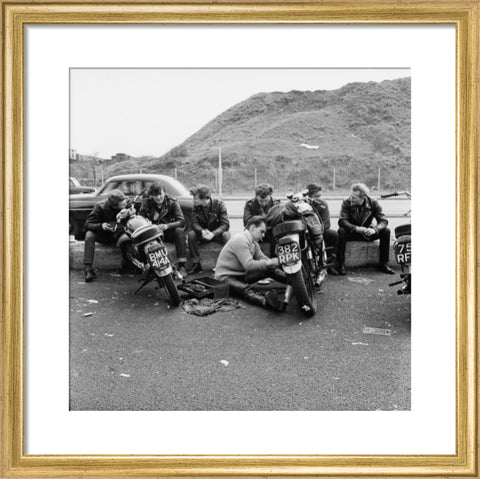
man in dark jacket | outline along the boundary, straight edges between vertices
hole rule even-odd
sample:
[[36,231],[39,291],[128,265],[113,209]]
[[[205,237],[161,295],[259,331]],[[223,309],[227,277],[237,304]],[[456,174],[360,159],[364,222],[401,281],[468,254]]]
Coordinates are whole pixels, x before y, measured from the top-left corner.
[[95,273],[92,266],[95,252],[95,243],[98,242],[102,244],[115,244],[120,247],[122,254],[122,261],[121,272],[127,272],[129,265],[129,261],[126,253],[131,245],[128,235],[126,234],[123,226],[117,224],[117,215],[122,209],[126,207],[127,201],[123,191],[115,189],[109,192],[107,199],[96,204],[86,220],[85,225],[86,230],[84,252],[84,274],[86,282],[91,282],[95,277]]
[[187,275],[186,266],[186,248],[185,219],[183,213],[177,200],[167,195],[164,186],[159,183],[154,183],[147,189],[147,198],[143,199],[142,203],[139,210],[139,215],[143,216],[159,227],[164,232],[164,241],[175,243],[177,258],[177,265],[179,273],[184,277]]
[[272,198],[273,190],[272,186],[268,184],[259,184],[255,189],[255,198],[251,199],[246,202],[244,207],[243,222],[245,227],[250,218],[254,216],[262,216],[266,217],[267,213],[273,206],[279,203],[279,200],[275,200]]
[[192,212],[192,229],[188,233],[188,241],[191,259],[193,264],[190,273],[195,273],[202,270],[200,262],[199,247],[199,243],[206,243],[215,241],[223,245],[227,243],[231,236],[229,231],[230,225],[226,208],[224,202],[220,200],[211,198],[210,189],[204,185],[198,185],[191,189],[194,201],[194,206]]
[[[321,194],[322,186],[315,184],[310,184],[306,186],[307,192],[307,196],[313,209],[322,223],[324,228],[323,235],[328,258],[327,259],[328,263],[333,263],[337,255],[338,241],[338,235],[337,231],[331,228],[329,208],[327,203],[321,199]],[[333,267],[329,267],[327,271],[332,275],[338,275],[337,270]]]
[[[340,214],[338,235],[339,239],[337,255],[337,270],[339,274],[345,275],[345,250],[347,241],[369,241],[380,240],[379,269],[388,274],[394,274],[394,271],[388,266],[390,242],[390,231],[387,227],[388,221],[385,216],[379,203],[374,199],[368,196],[369,190],[365,184],[360,183],[352,184],[350,197],[343,201]],[[372,223],[375,219],[376,224]]]
[[[252,216],[261,216],[266,217],[271,208],[280,203],[280,201],[272,199],[273,187],[268,184],[264,183],[259,185],[255,189],[255,198],[247,201],[244,206],[243,223],[245,227]],[[272,243],[271,228],[268,228],[263,241],[271,244],[272,248]],[[271,257],[273,252],[272,250],[270,255]]]

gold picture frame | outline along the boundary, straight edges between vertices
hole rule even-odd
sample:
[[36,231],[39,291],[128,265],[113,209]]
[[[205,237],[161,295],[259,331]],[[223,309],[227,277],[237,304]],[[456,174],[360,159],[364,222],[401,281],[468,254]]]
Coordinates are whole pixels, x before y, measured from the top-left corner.
[[[475,1],[415,2],[359,2],[199,3],[164,2],[160,3],[60,2],[2,1],[3,100],[2,223],[2,308],[1,477],[188,477],[243,476],[445,476],[478,477],[478,323],[478,201],[479,53],[479,3]],[[24,28],[26,24],[190,24],[293,23],[363,24],[453,24],[456,29],[456,351],[456,453],[452,455],[424,455],[318,456],[306,455],[228,456],[44,455],[25,455],[24,450],[25,439],[24,422],[24,358],[25,270],[24,255],[25,219],[24,153]]]

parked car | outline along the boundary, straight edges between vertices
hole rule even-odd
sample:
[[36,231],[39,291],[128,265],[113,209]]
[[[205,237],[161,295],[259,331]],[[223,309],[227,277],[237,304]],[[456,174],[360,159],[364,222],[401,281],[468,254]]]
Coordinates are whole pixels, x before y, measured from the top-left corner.
[[74,177],[69,177],[69,194],[90,193],[94,192],[96,188],[81,185],[79,181]]
[[179,181],[169,176],[154,174],[129,174],[115,176],[108,178],[102,187],[94,193],[88,194],[72,194],[69,198],[69,230],[71,235],[74,235],[75,239],[83,239],[85,234],[84,225],[86,219],[92,210],[95,204],[107,198],[110,191],[114,189],[120,189],[128,197],[133,198],[139,195],[143,195],[151,184],[159,182],[164,185],[168,195],[178,200],[186,219],[188,227],[190,221],[193,204],[193,199],[186,187]]

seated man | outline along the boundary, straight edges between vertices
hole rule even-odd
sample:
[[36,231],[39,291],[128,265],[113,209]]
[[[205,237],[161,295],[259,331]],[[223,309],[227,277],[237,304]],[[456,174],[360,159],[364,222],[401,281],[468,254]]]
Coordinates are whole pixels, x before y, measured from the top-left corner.
[[247,201],[244,208],[243,221],[245,227],[250,218],[254,216],[266,216],[271,207],[279,203],[279,200],[274,200],[272,197],[273,189],[271,185],[265,184],[259,184],[255,189],[255,198]]
[[[250,218],[254,216],[266,216],[268,212],[273,206],[278,205],[281,201],[272,199],[273,188],[271,185],[264,183],[259,185],[255,189],[255,198],[247,201],[244,206],[243,223],[245,227]],[[271,229],[267,228],[264,241],[267,242],[272,243]],[[273,256],[273,251],[272,249],[270,256]]]
[[95,273],[92,266],[95,252],[95,243],[98,242],[104,244],[115,244],[120,247],[122,255],[122,263],[120,272],[124,273],[129,271],[131,267],[127,254],[128,249],[131,245],[130,240],[123,226],[117,223],[117,215],[122,209],[126,207],[127,199],[122,191],[115,189],[109,192],[107,199],[96,204],[86,220],[85,225],[86,232],[84,250],[84,272],[85,282],[91,282],[95,277]]
[[164,240],[175,244],[177,259],[177,265],[179,273],[184,277],[187,275],[186,268],[186,249],[185,218],[177,200],[167,195],[164,186],[159,183],[152,183],[147,190],[147,198],[143,199],[142,203],[139,210],[139,215],[143,216],[159,227],[164,232]]
[[244,231],[233,236],[222,249],[218,258],[215,271],[215,278],[223,281],[229,284],[232,294],[240,297],[250,303],[274,310],[281,311],[282,304],[274,291],[270,290],[263,296],[251,289],[251,284],[268,277],[272,277],[281,282],[286,283],[286,274],[278,268],[279,262],[278,258],[268,258],[261,250],[259,244],[266,232],[266,225],[264,217],[254,216],[248,220]]
[[[369,241],[380,240],[379,269],[388,274],[394,274],[394,271],[388,266],[390,242],[390,231],[387,227],[388,222],[379,203],[374,199],[368,196],[369,190],[365,184],[360,183],[352,184],[350,197],[343,201],[340,214],[338,234],[339,238],[337,254],[337,270],[339,274],[345,275],[345,250],[347,241]],[[372,225],[374,219],[377,225]]]
[[[321,186],[316,184],[310,184],[306,186],[307,192],[307,196],[313,209],[323,224],[323,237],[328,256],[327,261],[328,263],[332,263],[336,257],[338,244],[338,235],[337,231],[331,228],[329,208],[327,203],[321,199]],[[327,269],[328,273],[332,275],[338,275],[337,270],[332,266]]]
[[191,191],[194,200],[194,204],[192,212],[192,229],[188,233],[188,244],[193,265],[189,273],[193,274],[202,271],[199,252],[199,243],[206,243],[215,241],[223,245],[227,243],[231,236],[229,231],[230,225],[226,208],[224,202],[218,199],[211,198],[210,189],[204,185],[196,185]]

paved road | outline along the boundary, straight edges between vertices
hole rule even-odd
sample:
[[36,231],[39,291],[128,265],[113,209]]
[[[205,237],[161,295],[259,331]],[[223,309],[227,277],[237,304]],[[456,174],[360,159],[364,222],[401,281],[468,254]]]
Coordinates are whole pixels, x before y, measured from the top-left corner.
[[[78,410],[410,410],[410,297],[399,296],[387,284],[393,278],[371,270],[357,270],[344,277],[329,278],[319,299],[321,307],[313,319],[303,319],[293,302],[285,314],[280,315],[245,304],[243,309],[201,317],[190,315],[179,309],[170,309],[154,286],[147,286],[136,296],[131,296],[136,284],[136,277],[101,274],[95,283],[85,284],[80,271],[70,272],[70,409]],[[391,336],[364,334],[364,326],[391,329]]]

